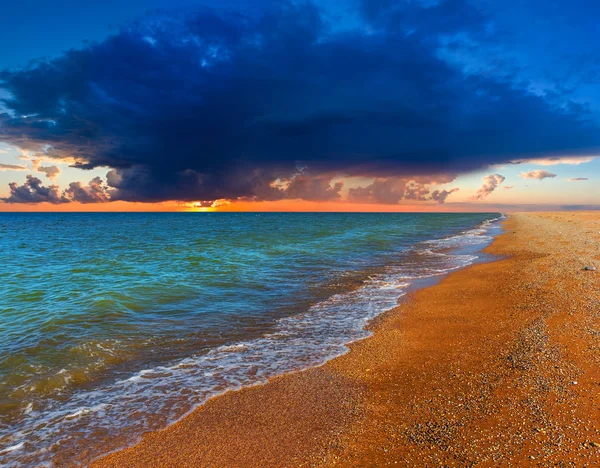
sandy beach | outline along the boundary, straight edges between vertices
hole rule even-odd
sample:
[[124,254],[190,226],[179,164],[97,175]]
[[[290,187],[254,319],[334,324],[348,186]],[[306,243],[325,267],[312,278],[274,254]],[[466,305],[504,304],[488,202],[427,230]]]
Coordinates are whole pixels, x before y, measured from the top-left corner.
[[350,352],[320,367],[278,377],[264,385],[243,389],[214,398],[174,425],[162,431],[146,434],[139,444],[96,461],[93,467],[154,467],[359,466],[596,466],[600,461],[600,271],[585,271],[584,267],[600,267],[600,213],[565,212],[511,215],[504,225],[506,231],[486,250],[498,260],[469,267],[445,277],[440,284],[416,291],[397,308],[372,323],[373,337],[352,344]]

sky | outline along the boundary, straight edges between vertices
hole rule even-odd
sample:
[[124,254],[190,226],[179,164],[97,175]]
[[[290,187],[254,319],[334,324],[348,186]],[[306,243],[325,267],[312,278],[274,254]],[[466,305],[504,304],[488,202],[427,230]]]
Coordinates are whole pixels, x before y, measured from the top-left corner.
[[600,6],[586,0],[503,2],[499,0],[401,0],[239,1],[144,0],[98,2],[22,0],[3,7],[0,27],[0,211],[496,211],[600,209],[600,58],[598,44]]

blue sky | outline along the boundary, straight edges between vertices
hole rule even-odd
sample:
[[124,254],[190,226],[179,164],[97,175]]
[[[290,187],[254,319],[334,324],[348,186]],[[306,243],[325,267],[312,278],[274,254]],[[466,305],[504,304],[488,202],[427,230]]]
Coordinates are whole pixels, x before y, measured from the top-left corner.
[[191,8],[200,3],[192,0],[174,0],[169,2],[162,0],[106,0],[102,2],[84,2],[76,0],[56,0],[51,2],[35,0],[24,0],[16,2],[6,2],[2,7],[2,16],[0,16],[0,48],[3,52],[0,58],[2,68],[24,66],[29,60],[59,56],[65,50],[84,46],[89,41],[100,41],[109,34],[117,32],[124,23],[143,16],[148,12],[159,9]]
[[373,204],[415,204],[482,207],[489,205],[600,205],[600,195],[594,188],[599,179],[600,103],[598,38],[600,6],[581,0],[562,2],[522,1],[507,8],[505,2],[453,0],[359,0],[307,2],[111,1],[93,4],[62,0],[53,3],[27,0],[5,6],[0,21],[0,97],[5,114],[0,117],[0,209],[9,209],[22,204],[58,205],[116,201],[153,203],[198,201],[208,205],[215,200],[270,202],[298,201]]

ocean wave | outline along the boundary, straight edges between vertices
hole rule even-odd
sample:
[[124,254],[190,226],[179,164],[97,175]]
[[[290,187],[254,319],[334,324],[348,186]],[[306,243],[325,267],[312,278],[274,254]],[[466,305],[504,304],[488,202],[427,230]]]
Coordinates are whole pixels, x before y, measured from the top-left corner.
[[[212,349],[206,353],[179,360],[170,364],[142,370],[127,377],[87,390],[78,391],[66,401],[52,401],[46,406],[27,405],[24,419],[1,438],[0,463],[6,467],[51,465],[59,447],[61,455],[77,464],[86,464],[90,458],[117,448],[114,441],[133,443],[135,439],[127,438],[126,434],[138,434],[158,429],[180,418],[208,399],[226,391],[265,382],[273,376],[318,365],[345,353],[349,343],[368,337],[370,333],[365,326],[370,320],[395,307],[415,280],[434,277],[471,264],[479,258],[476,251],[492,240],[489,231],[500,218],[496,218],[457,235],[418,243],[403,254],[399,261],[366,278],[362,285],[348,292],[337,294],[314,304],[302,313],[279,318],[271,331],[258,338],[230,343]],[[80,347],[87,354],[112,354],[119,346],[108,347],[104,342]],[[82,440],[90,450],[85,458],[79,458]],[[467,253],[447,251],[454,248],[471,248]]]

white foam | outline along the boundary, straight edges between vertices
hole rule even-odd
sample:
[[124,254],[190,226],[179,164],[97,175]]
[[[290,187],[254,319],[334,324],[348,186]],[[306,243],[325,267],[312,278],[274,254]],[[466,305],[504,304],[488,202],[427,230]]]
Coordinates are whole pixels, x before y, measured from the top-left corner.
[[27,414],[31,413],[31,412],[33,408],[33,403],[29,402],[23,411],[23,414],[27,415]]
[[227,351],[231,352],[242,351],[246,348],[247,345],[245,344],[236,344],[232,345],[226,346],[221,347],[222,351]]
[[6,448],[2,450],[0,450],[0,454],[3,454],[20,450],[24,447],[24,442],[21,442],[17,444]]
[[65,416],[65,419],[74,419],[87,414],[101,411],[107,407],[107,404],[103,403],[99,404],[92,407],[86,407],[78,409],[77,411],[71,414]]

